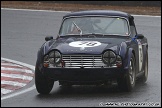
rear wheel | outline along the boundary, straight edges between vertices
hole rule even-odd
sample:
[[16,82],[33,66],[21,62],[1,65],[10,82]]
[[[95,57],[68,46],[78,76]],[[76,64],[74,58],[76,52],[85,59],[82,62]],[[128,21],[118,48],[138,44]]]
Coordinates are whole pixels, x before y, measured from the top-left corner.
[[131,59],[129,63],[130,63],[129,67],[129,71],[126,75],[122,77],[117,80],[118,82],[118,86],[121,90],[125,91],[129,91],[128,92],[132,90],[134,88],[136,80],[136,76],[135,65],[135,58],[133,54],[132,55]]
[[36,68],[35,71],[35,80],[36,88],[38,92],[38,93],[43,94],[49,94],[52,89],[54,84],[54,80],[46,78],[42,73],[43,72],[38,71],[40,70]]

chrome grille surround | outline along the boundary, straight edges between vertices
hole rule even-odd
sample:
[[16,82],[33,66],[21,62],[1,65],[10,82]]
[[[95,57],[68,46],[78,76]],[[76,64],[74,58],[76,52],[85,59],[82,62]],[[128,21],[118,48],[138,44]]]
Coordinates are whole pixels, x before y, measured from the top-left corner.
[[65,68],[98,68],[105,67],[105,65],[102,60],[102,55],[62,55],[62,59],[65,63]]

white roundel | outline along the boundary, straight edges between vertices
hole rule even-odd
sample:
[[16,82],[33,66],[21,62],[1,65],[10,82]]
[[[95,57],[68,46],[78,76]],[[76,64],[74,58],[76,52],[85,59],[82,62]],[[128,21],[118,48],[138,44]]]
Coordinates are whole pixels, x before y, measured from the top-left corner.
[[75,47],[95,47],[101,45],[101,43],[97,41],[77,41],[69,43],[70,46]]

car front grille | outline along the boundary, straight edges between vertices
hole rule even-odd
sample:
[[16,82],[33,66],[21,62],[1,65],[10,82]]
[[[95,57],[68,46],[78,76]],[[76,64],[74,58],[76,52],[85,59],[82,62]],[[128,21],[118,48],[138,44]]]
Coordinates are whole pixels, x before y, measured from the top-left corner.
[[67,67],[72,68],[99,68],[104,66],[104,63],[102,61],[102,55],[62,55],[62,59],[65,63],[65,68],[69,68]]

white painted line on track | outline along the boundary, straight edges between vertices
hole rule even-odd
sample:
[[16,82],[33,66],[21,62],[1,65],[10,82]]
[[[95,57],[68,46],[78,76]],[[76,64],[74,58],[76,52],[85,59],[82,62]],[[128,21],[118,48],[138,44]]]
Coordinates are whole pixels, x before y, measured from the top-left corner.
[[147,15],[136,15],[132,14],[130,15],[134,16],[147,17],[162,17],[160,16]]
[[33,70],[35,70],[35,66],[30,65],[25,63],[13,60],[5,58],[0,57],[2,58],[0,59],[6,61],[10,62],[21,65],[22,66],[24,66],[29,68]]
[[29,80],[29,81],[33,79],[34,78],[29,76],[17,74],[11,74],[1,73],[1,76],[4,77],[17,78],[24,80]]
[[20,69],[16,68],[18,69],[12,68],[1,67],[1,70],[11,71],[15,71],[28,73],[34,73],[30,70],[24,69]]
[[[16,10],[25,11],[29,11],[42,12],[58,12],[67,13],[71,13],[73,11],[62,11],[48,10],[38,10],[26,9],[22,9],[8,8],[2,8],[0,9],[7,10]],[[137,15],[131,14],[132,16],[136,16],[149,17],[162,17],[160,16],[147,15]]]
[[24,67],[16,64],[6,63],[1,63],[1,66],[13,66],[22,67]]
[[1,84],[5,84],[9,85],[16,86],[24,87],[26,84],[27,83],[22,83],[13,81],[9,81],[1,80]]
[[17,96],[24,93],[34,90],[36,88],[34,84],[33,86],[25,90],[15,93],[13,93],[13,94],[2,97],[1,96],[1,101],[12,97]]
[[21,9],[9,8],[2,8],[0,9],[7,10],[14,10],[27,11],[32,11],[36,12],[34,11],[41,12],[58,12],[67,13],[71,13],[71,11],[61,11],[49,10],[40,10],[28,9]]
[[[6,99],[11,98],[15,96],[18,96],[19,95],[33,90],[36,89],[35,84],[33,86],[24,90],[22,90],[19,92],[13,93],[6,96],[2,96],[1,99],[1,101]],[[16,64],[20,64],[21,65],[29,68],[33,70],[35,70],[35,67],[31,65],[17,61],[5,58],[2,58],[1,56],[1,60],[6,60],[4,61],[12,62]],[[1,87],[1,89],[2,89],[2,88]]]
[[10,90],[2,88],[1,87],[1,92],[2,94],[6,94],[12,92],[14,90]]

